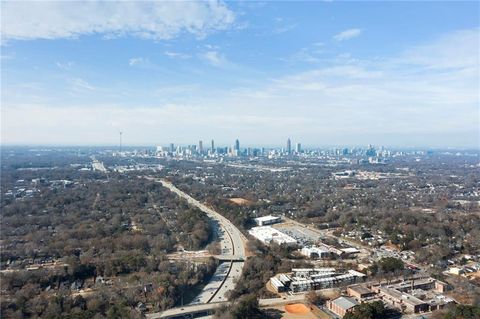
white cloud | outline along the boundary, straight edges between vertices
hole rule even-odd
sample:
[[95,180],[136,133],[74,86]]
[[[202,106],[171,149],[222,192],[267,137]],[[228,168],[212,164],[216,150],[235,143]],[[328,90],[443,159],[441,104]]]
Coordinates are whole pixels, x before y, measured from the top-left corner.
[[274,28],[271,32],[273,33],[271,34],[282,34],[290,31],[296,28],[297,26],[297,24],[289,24],[287,25],[279,26]]
[[169,57],[172,58],[187,59],[191,58],[191,56],[187,54],[178,52],[169,51],[165,51],[164,54]]
[[360,36],[362,32],[362,30],[357,28],[352,28],[354,29],[349,29],[341,32],[335,35],[334,38],[337,41],[342,41],[347,40]]
[[[306,71],[283,75],[266,82],[252,81],[239,88],[224,89],[195,83],[190,85],[182,84],[135,91],[133,95],[153,104],[146,106],[134,98],[126,98],[114,105],[99,105],[102,96],[80,101],[86,106],[71,105],[67,107],[53,106],[48,102],[36,101],[27,106],[22,106],[18,103],[6,103],[3,130],[6,143],[40,143],[47,141],[54,143],[79,144],[116,142],[119,127],[133,137],[128,143],[146,144],[174,142],[191,142],[200,138],[216,138],[231,141],[238,137],[243,141],[256,144],[277,142],[285,135],[295,135],[303,144],[365,144],[369,143],[378,144],[456,146],[477,146],[479,142],[479,65],[475,40],[472,48],[472,36],[478,29],[449,33],[431,42],[417,45],[397,56],[371,59],[355,59],[355,54],[345,55]],[[218,49],[206,49],[203,58],[213,65],[221,66],[229,63]],[[79,87],[94,87],[90,84],[77,81]],[[69,127],[71,117],[79,119]],[[179,104],[167,106],[162,105],[172,101]],[[424,54],[429,60],[420,60]],[[6,90],[7,99],[12,90]],[[25,89],[19,91],[24,95]]]
[[129,64],[130,66],[134,66],[144,63],[146,60],[144,58],[140,57],[135,57],[130,59],[129,60]]
[[229,63],[225,56],[220,53],[217,51],[208,51],[204,53],[200,55],[200,56],[210,64],[216,67],[225,67],[229,65]]
[[233,24],[236,15],[222,2],[213,0],[210,1],[81,1],[2,1],[2,41],[14,39],[20,40],[69,38],[75,38],[83,35],[102,34],[109,37],[128,36],[157,40],[170,39],[183,32],[191,33],[198,37],[204,37],[211,32],[228,28]]
[[79,92],[84,91],[93,91],[97,89],[97,88],[88,82],[80,78],[72,78],[74,79],[70,79],[69,81],[72,86],[72,90]]
[[70,61],[68,62],[56,62],[56,66],[61,69],[65,70],[69,70],[73,67],[75,63]]
[[144,69],[155,70],[160,68],[158,65],[152,62],[147,58],[143,57],[131,57],[128,62],[129,66],[134,67],[136,67]]
[[480,56],[480,29],[476,28],[477,29],[461,30],[443,35],[425,44],[416,46],[404,52],[399,59],[399,62],[425,66],[433,69],[448,68],[478,68]]

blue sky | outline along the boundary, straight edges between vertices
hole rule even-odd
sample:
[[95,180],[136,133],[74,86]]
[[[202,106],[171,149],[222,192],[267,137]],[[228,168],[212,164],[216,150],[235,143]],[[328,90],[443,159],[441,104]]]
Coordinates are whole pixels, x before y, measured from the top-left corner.
[[2,144],[108,145],[118,143],[118,131],[123,131],[125,144],[150,145],[214,140],[229,146],[237,136],[245,145],[282,145],[288,137],[305,145],[366,145],[479,147],[479,2],[215,2],[13,2],[3,1],[2,6],[1,76],[2,80]]

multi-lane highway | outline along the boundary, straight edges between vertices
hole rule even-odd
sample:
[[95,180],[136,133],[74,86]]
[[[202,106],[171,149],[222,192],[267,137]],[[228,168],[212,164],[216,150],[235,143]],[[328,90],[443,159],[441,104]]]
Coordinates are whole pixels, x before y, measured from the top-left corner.
[[[218,307],[224,304],[227,305],[227,302],[220,302],[216,303],[209,303],[205,304],[189,305],[184,307],[172,308],[160,313],[154,313],[146,314],[146,319],[151,319],[196,318],[203,318],[205,317],[212,318],[211,314],[212,315]],[[259,306],[267,308],[281,305],[302,302],[306,299],[304,294],[299,295],[292,295],[281,298],[259,299]]]
[[235,283],[235,279],[240,277],[244,263],[245,255],[245,238],[237,228],[227,219],[212,209],[201,203],[176,187],[167,180],[159,180],[163,186],[186,200],[189,204],[198,208],[209,216],[215,226],[215,230],[221,246],[221,256],[224,261],[220,264],[211,280],[204,288],[200,294],[195,298],[191,304],[200,304],[220,302],[227,300],[226,293],[234,288]]

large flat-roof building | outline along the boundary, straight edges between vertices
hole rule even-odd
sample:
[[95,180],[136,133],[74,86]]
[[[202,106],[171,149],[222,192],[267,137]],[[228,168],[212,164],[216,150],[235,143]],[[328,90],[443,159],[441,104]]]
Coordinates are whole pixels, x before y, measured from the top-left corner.
[[402,292],[392,287],[378,287],[377,291],[382,298],[390,303],[394,306],[399,306],[397,307],[403,308],[404,307],[407,311],[415,313],[424,312],[429,310],[429,305],[422,300],[410,294]]
[[314,290],[337,287],[341,285],[361,282],[366,275],[362,273],[353,270],[349,270],[345,273],[337,273],[334,268],[296,268],[292,270],[292,281],[289,287],[293,292],[300,292],[314,289]]
[[311,247],[305,247],[300,250],[301,254],[309,258],[314,259],[319,259],[326,258],[331,256],[331,252],[328,249],[320,247],[313,246]]
[[268,216],[264,216],[260,217],[254,219],[257,225],[260,226],[264,226],[273,224],[281,222],[281,217],[269,215]]
[[375,292],[367,288],[366,286],[362,285],[355,285],[347,287],[347,294],[352,297],[356,298],[358,300],[362,300],[370,298],[372,298],[375,296]]
[[298,243],[295,239],[281,232],[280,231],[269,226],[262,226],[258,227],[254,227],[249,230],[249,234],[266,244],[271,244],[269,243],[273,242],[280,244],[294,245]]
[[378,293],[384,300],[400,308],[404,308],[406,311],[415,313],[429,311],[433,311],[444,307],[451,303],[455,303],[453,299],[441,295],[449,286],[445,283],[430,277],[428,278],[413,278],[407,281],[403,281],[386,286],[379,286],[372,289]]
[[338,272],[333,268],[324,267],[326,268],[293,268],[291,275],[281,274],[271,278],[270,282],[272,287],[278,292],[283,288],[278,282],[282,283],[286,290],[295,293],[328,288],[338,287],[345,284],[350,284],[364,282],[365,274],[353,270],[349,270],[345,272]]

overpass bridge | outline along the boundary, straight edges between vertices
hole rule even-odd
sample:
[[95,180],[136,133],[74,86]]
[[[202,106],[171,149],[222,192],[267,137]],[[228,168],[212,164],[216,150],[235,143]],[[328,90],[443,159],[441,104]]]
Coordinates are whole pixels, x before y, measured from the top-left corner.
[[[222,305],[229,305],[229,302],[223,301],[225,302],[218,302],[205,304],[191,305],[182,307],[178,307],[169,309],[162,312],[156,313],[146,314],[146,319],[183,319],[202,318],[214,315],[216,309]],[[304,293],[299,295],[288,296],[280,298],[259,299],[259,307],[268,307],[292,303],[302,302],[306,299]]]
[[215,255],[212,257],[220,261],[226,261],[241,262],[245,261],[246,257],[245,256],[235,255]]
[[212,303],[192,305],[182,307],[178,307],[166,310],[158,313],[146,314],[146,319],[172,319],[195,318],[199,318],[209,316],[214,314],[216,308],[224,304],[228,304],[228,302],[220,302],[216,303]]

